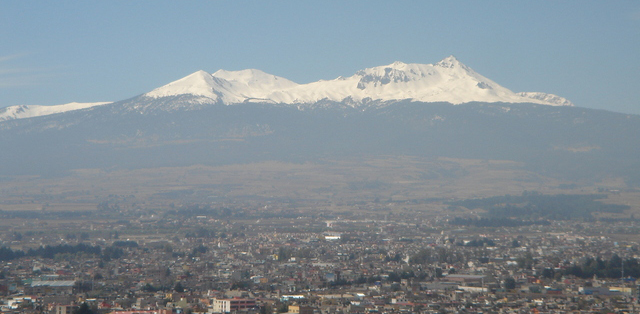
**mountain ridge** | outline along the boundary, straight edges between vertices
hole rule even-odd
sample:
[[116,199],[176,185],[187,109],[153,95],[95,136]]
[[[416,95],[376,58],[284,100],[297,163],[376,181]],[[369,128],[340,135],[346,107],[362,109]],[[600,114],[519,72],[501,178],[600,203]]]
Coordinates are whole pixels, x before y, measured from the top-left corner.
[[84,103],[72,102],[70,103],[50,106],[32,105],[19,105],[0,108],[0,122],[9,120],[30,118],[55,114],[68,112],[70,111],[79,110],[112,103],[113,102],[100,102]]
[[[213,75],[201,70],[142,95],[143,97],[158,98],[182,95],[190,95],[209,98],[212,103],[222,103],[228,105],[254,101],[297,105],[312,104],[324,100],[340,102],[349,99],[355,103],[363,104],[369,101],[395,101],[408,99],[421,102],[447,102],[455,104],[479,102],[536,103],[540,104],[574,106],[571,102],[557,95],[535,92],[515,93],[476,72],[453,56],[449,56],[434,64],[408,64],[398,61],[388,65],[379,66],[358,71],[352,76],[301,84],[254,69],[235,71],[218,70]],[[186,89],[183,83],[192,81]]]
[[[103,105],[59,107],[73,110],[36,116],[37,110],[28,118],[19,119],[31,108],[15,108],[13,119],[0,121],[0,147],[4,162],[0,164],[0,175],[57,173],[80,168],[140,168],[208,164],[215,165],[272,160],[300,162],[385,155],[462,158],[488,160],[510,160],[520,162],[544,174],[567,178],[582,178],[594,181],[613,176],[623,178],[632,186],[640,186],[640,116],[576,107],[565,99],[545,93],[514,93],[485,78],[451,56],[433,65],[395,63],[359,71],[351,77],[340,77],[333,80],[301,84],[254,69],[238,71],[197,72],[142,95]],[[455,97],[486,96],[480,100],[453,105],[453,101],[419,101],[424,96],[442,95],[444,85]],[[502,96],[511,101],[488,101]],[[549,100],[563,105],[550,107]],[[463,93],[470,87],[473,93]]]
[[[428,103],[446,102],[456,105],[473,102],[500,103],[531,103],[558,106],[575,106],[572,102],[560,96],[538,92],[525,92],[515,93],[476,72],[451,55],[433,64],[406,63],[398,61],[385,65],[359,70],[352,76],[301,84],[255,69],[248,69],[236,71],[219,70],[211,74],[205,71],[200,70],[141,95],[114,103],[126,105],[122,110],[143,113],[155,111],[197,110],[205,106],[216,104],[233,105],[244,103],[268,103],[292,106],[301,109],[339,103],[344,106],[362,109],[383,106],[399,101],[407,100]],[[101,103],[75,103],[53,106],[13,106],[0,109],[0,121],[28,118],[90,108],[111,103],[102,101]]]

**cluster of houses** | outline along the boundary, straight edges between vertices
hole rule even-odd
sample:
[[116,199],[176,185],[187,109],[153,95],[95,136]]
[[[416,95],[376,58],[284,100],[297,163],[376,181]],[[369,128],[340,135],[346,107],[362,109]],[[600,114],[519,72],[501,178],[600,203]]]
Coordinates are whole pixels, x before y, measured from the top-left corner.
[[[309,219],[247,221],[223,221],[198,217],[181,223],[189,232],[134,232],[136,228],[148,228],[149,221],[129,225],[130,231],[113,225],[94,223],[91,231],[121,229],[118,239],[91,236],[71,240],[61,237],[58,243],[86,243],[108,248],[118,241],[136,244],[121,246],[122,256],[110,258],[94,254],[60,254],[52,258],[28,256],[0,262],[0,313],[80,313],[84,310],[96,313],[388,313],[589,313],[597,312],[636,313],[640,310],[636,280],[622,274],[609,278],[582,278],[566,274],[563,270],[579,264],[588,257],[608,259],[615,254],[630,260],[637,257],[639,245],[633,242],[616,241],[606,233],[607,224],[592,223],[555,223],[551,225],[487,229],[480,232],[447,225],[443,219],[349,220],[316,221]],[[3,241],[4,245],[17,250],[52,240],[35,232],[33,237],[17,242]],[[209,225],[215,232],[198,232]]]

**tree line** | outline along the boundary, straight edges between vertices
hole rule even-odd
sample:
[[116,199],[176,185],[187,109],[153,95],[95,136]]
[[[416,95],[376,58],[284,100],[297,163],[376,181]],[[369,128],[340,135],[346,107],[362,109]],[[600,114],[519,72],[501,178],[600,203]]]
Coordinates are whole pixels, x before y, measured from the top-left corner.
[[516,218],[534,220],[565,220],[578,218],[583,219],[592,219],[592,213],[597,212],[608,212],[619,213],[631,207],[625,205],[607,204],[598,201],[607,198],[607,194],[601,194],[575,195],[569,194],[547,195],[536,192],[530,192],[524,191],[522,195],[516,196],[509,195],[475,199],[470,199],[447,202],[447,205],[464,207],[470,209],[481,209],[485,210],[490,218]]
[[491,218],[463,218],[457,217],[449,221],[449,224],[459,226],[487,227],[518,227],[536,225],[550,225],[550,220],[528,220],[509,218],[489,217]]
[[[599,257],[594,258],[590,257],[585,258],[580,264],[571,266],[560,271],[560,275],[572,275],[581,278],[591,278],[595,276],[602,278],[621,278],[623,275],[623,267],[624,269],[624,277],[631,277],[636,278],[640,277],[640,264],[636,258],[621,259],[616,253],[610,259],[604,260]],[[549,269],[542,273],[547,277],[555,277],[556,271],[552,269]]]
[[103,249],[99,246],[96,246],[81,243],[74,245],[64,244],[52,246],[50,245],[40,247],[36,249],[30,249],[26,251],[18,250],[13,250],[7,247],[0,247],[0,261],[8,261],[25,257],[37,257],[53,259],[57,254],[77,254],[81,253],[98,256],[106,260],[117,259],[124,255],[124,251],[118,247],[110,246]]

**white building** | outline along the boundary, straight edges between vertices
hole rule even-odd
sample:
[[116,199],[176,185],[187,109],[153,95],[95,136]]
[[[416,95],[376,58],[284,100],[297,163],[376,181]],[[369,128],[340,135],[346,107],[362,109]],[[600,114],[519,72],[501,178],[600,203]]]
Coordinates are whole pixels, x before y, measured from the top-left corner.
[[231,299],[212,299],[212,307],[210,313],[229,313],[241,310],[250,309],[256,308],[256,303],[255,299],[237,298],[233,298]]

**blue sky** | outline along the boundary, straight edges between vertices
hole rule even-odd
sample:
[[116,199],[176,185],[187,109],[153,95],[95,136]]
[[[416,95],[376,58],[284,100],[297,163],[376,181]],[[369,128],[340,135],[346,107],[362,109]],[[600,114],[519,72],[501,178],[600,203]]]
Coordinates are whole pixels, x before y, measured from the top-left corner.
[[514,91],[541,91],[566,97],[579,106],[629,113],[640,114],[640,1],[279,1],[20,1],[0,0],[0,107],[19,104],[52,105],[73,102],[115,101],[133,97],[199,70],[213,72],[219,69],[234,70],[255,68],[302,83],[351,75],[360,69],[402,61],[408,63],[434,63],[452,54],[479,73]]

